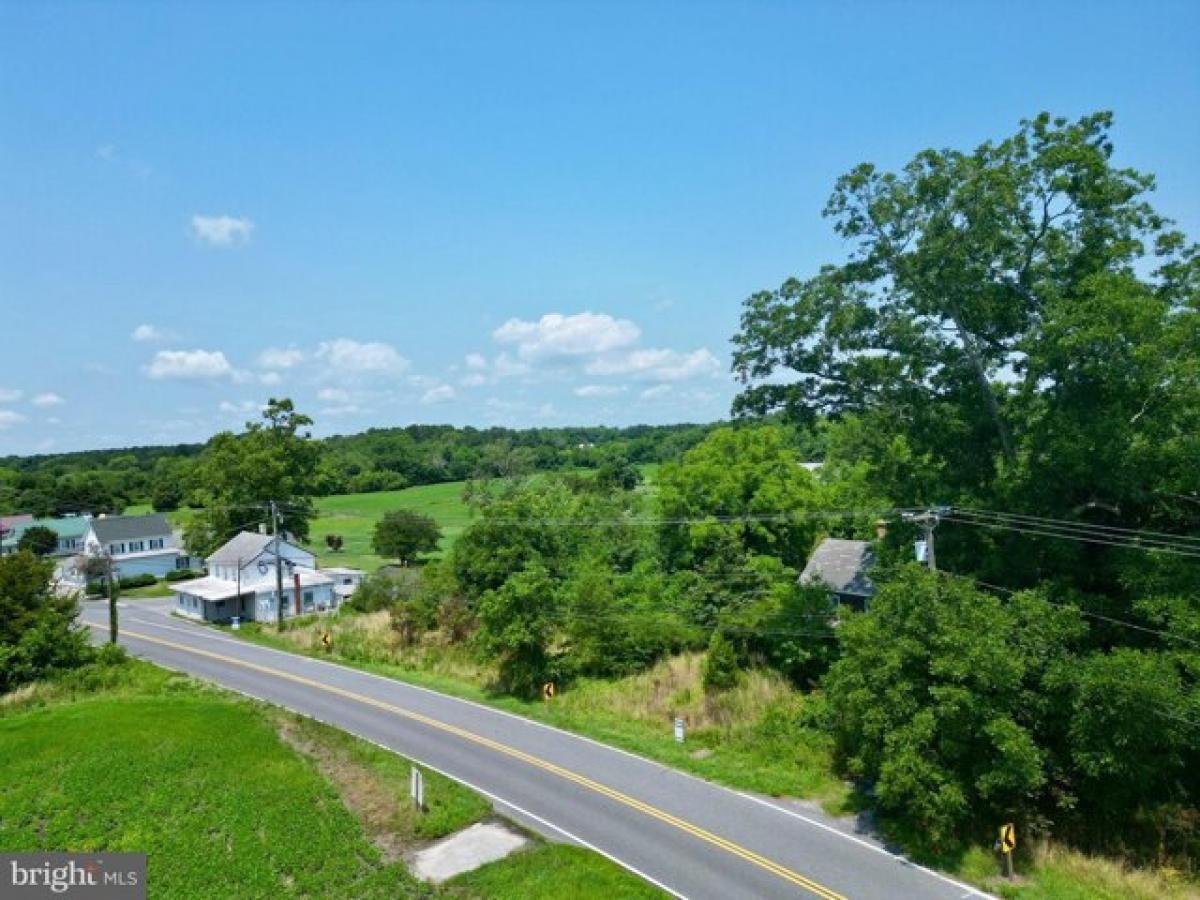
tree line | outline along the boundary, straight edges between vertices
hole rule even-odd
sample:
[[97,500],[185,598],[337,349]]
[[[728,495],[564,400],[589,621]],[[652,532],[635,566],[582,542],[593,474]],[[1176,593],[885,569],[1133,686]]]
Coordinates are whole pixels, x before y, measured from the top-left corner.
[[[596,467],[613,458],[648,463],[671,459],[703,437],[710,425],[680,425],[667,426],[595,427],[517,429],[414,425],[402,428],[372,429],[360,434],[316,439],[317,463],[308,474],[307,490],[314,496],[402,489],[409,486],[460,480],[487,474],[503,476],[530,471]],[[39,517],[81,513],[119,513],[132,504],[149,503],[159,512],[204,504],[206,489],[202,467],[210,443],[87,451],[48,455],[0,457],[0,514],[31,513]]]

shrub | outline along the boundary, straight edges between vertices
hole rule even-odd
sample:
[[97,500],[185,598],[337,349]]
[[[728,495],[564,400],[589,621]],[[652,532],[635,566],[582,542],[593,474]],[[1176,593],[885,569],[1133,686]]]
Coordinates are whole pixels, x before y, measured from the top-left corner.
[[127,589],[151,586],[158,582],[156,576],[149,574],[139,574],[118,578],[118,586],[122,589]]
[[178,569],[167,573],[164,578],[168,582],[173,582],[202,577],[205,573],[201,570],[185,569]]
[[724,636],[720,630],[713,632],[702,668],[702,682],[706,691],[728,690],[737,684],[739,673],[738,660],[733,646]]
[[52,586],[53,563],[39,559],[26,551],[0,558],[0,692],[6,692],[20,685],[85,664],[93,655],[87,634],[73,625],[77,610],[74,600],[57,595]]

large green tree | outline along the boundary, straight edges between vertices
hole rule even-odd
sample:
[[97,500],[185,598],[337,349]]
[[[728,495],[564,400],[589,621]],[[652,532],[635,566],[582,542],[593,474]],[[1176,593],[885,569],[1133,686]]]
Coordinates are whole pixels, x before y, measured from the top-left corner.
[[396,559],[406,564],[415,560],[419,554],[436,550],[442,535],[440,527],[434,519],[426,515],[407,509],[387,511],[375,526],[372,545],[376,553],[386,558]]
[[309,536],[309,521],[315,514],[311,500],[320,452],[308,429],[313,419],[296,411],[292,400],[270,398],[260,421],[247,423],[245,433],[221,432],[207,443],[193,477],[204,507],[191,521],[186,532],[187,545],[194,554],[205,555],[243,529],[251,529],[262,523],[271,524],[270,505],[274,502],[281,530],[303,540]]
[[[734,370],[747,386],[734,403],[738,414],[759,414],[780,410],[799,420],[823,414],[834,420],[830,451],[833,468],[866,465],[858,474],[898,505],[945,503],[981,506],[1100,524],[1186,533],[1200,526],[1200,303],[1197,251],[1147,202],[1154,178],[1114,163],[1110,114],[1100,113],[1072,121],[1039,115],[1002,141],[984,143],[971,152],[926,149],[895,173],[862,164],[838,180],[825,212],[852,249],[847,259],[748,298],[735,342]],[[1070,569],[1088,589],[1112,591],[1120,576],[1108,553],[1023,537],[995,542],[988,554],[975,538],[964,540],[960,560],[1005,559],[989,575],[1016,564],[1013,580],[1031,582],[1039,571]]]

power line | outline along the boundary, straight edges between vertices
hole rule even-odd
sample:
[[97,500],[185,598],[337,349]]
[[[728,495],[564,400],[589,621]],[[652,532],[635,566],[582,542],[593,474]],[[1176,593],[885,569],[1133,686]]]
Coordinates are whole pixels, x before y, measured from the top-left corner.
[[1131,536],[1146,536],[1166,539],[1172,541],[1192,542],[1200,545],[1200,537],[1180,534],[1081,522],[1047,517],[955,506],[950,510],[957,514],[967,514],[983,517],[991,517],[1037,524],[1042,523],[1072,529],[1099,533],[1106,532],[1120,533]]
[[1200,548],[1182,547],[1174,545],[1164,545],[1152,544],[1139,540],[1124,541],[1107,539],[1103,537],[1063,531],[1048,530],[1048,526],[1044,528],[1038,528],[1003,522],[960,517],[951,513],[942,514],[942,520],[956,523],[1010,531],[1042,537],[1057,538],[1120,548],[1160,552],[1192,558],[1200,558]]
[[[1200,641],[1170,632],[1151,628],[1140,624],[1094,612],[1075,604],[1051,600],[1032,591],[1030,592],[1042,602],[1055,607],[1072,610],[1084,616],[1150,634],[1170,640],[1174,640],[1200,648]],[[967,575],[939,570],[939,574],[969,582],[978,586],[1009,595],[1019,593],[1019,591],[979,580]]]

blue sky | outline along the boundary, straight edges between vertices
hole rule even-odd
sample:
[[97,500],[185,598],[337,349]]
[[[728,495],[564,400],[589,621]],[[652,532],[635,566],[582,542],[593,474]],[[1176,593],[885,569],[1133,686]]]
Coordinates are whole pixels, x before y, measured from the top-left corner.
[[291,395],[325,434],[420,422],[515,426],[705,420],[726,415],[735,387],[728,373],[729,344],[744,296],[841,257],[844,249],[819,214],[835,177],[863,159],[897,167],[924,146],[971,147],[1041,110],[1073,116],[1101,108],[1114,109],[1119,162],[1158,173],[1158,207],[1196,237],[1200,194],[1200,3],[1104,3],[376,4],[371,3],[0,3],[0,454],[198,440],[242,422],[270,395]]

